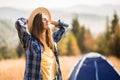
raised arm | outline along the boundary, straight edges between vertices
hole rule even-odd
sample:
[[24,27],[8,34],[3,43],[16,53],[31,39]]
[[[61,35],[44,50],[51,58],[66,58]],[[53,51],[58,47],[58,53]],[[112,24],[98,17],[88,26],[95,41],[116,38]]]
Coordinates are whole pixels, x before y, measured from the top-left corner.
[[[65,23],[60,21],[60,20],[55,24],[59,24],[57,26],[59,29],[57,32],[53,33],[53,38],[56,43],[60,41],[63,35],[64,35],[68,28],[68,24]],[[53,21],[53,23],[54,23],[54,22]]]
[[27,46],[29,41],[30,36],[27,31],[26,27],[27,19],[23,18],[18,18],[16,22],[15,21],[15,26],[17,30],[20,41],[23,46],[23,47],[25,50]]

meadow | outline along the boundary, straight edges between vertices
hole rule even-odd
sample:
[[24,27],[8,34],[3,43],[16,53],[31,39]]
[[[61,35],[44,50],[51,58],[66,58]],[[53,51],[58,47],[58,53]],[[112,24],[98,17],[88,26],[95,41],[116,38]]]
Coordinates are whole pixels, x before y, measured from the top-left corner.
[[[12,59],[4,60],[0,61],[0,80],[23,80],[23,78],[25,67],[25,59],[23,58],[19,59]],[[68,76],[75,63],[79,60],[80,56],[61,56],[60,58],[59,56],[61,68],[63,76],[63,80],[68,80]],[[107,57],[110,62],[116,67],[119,72],[120,72],[120,66],[119,62],[120,64],[120,59],[115,58],[117,57],[111,56],[109,57]]]

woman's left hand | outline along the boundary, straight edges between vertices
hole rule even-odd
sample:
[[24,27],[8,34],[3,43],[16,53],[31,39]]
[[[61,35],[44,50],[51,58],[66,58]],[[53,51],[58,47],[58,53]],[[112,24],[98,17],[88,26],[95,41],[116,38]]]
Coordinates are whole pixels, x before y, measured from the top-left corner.
[[50,23],[54,25],[55,25],[56,28],[58,25],[58,21],[51,21]]

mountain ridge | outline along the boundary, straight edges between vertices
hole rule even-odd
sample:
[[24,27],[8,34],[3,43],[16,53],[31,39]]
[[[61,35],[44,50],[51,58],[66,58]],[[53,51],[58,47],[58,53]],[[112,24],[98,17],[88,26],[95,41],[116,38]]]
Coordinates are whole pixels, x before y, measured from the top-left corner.
[[[50,9],[53,20],[57,20],[60,19],[70,24],[70,25],[72,24],[72,20],[75,16],[77,14],[81,25],[85,25],[88,29],[89,28],[93,35],[96,35],[100,33],[105,31],[105,26],[106,16],[108,16],[111,21],[113,19],[114,9],[116,9],[116,13],[119,14],[120,14],[120,6],[118,5],[109,5],[95,6],[79,5],[75,5],[77,6],[73,6],[61,9],[52,9],[52,8]],[[1,7],[0,10],[0,20],[10,20],[12,21],[12,25],[10,26],[14,26],[14,22],[18,19],[16,18],[23,17],[28,18],[28,17],[32,11],[32,9],[25,10],[21,9],[14,8],[10,7]],[[120,17],[118,14],[119,18],[120,18]],[[99,27],[99,31],[98,29]],[[11,29],[10,31],[12,31]]]

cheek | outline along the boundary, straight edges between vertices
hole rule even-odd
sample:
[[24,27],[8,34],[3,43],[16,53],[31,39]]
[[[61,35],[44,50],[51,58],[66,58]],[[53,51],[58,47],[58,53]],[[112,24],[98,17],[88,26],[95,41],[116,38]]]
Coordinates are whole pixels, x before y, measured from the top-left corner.
[[45,21],[43,21],[43,25],[46,26],[49,24]]

